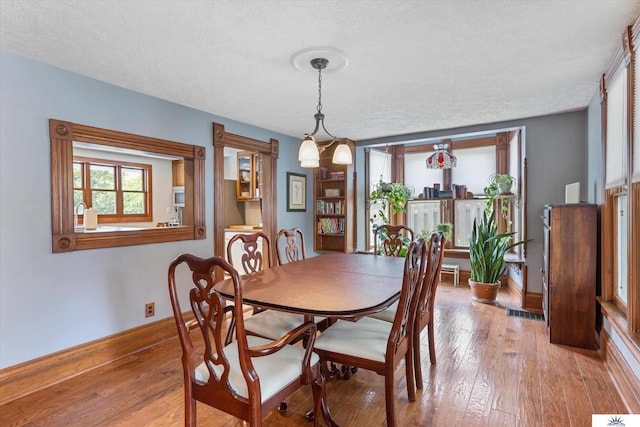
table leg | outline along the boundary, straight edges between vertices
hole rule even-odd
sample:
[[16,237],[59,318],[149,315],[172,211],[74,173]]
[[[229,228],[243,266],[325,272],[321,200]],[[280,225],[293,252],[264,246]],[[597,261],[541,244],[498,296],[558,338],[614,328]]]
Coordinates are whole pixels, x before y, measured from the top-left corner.
[[333,419],[331,414],[327,403],[326,384],[323,373],[321,368],[321,372],[318,378],[314,381],[313,386],[314,397],[317,393],[321,393],[320,407],[317,406],[313,409],[309,411],[305,414],[306,418],[311,421],[315,419],[318,411],[322,413],[323,418],[326,424],[331,427],[340,427]]

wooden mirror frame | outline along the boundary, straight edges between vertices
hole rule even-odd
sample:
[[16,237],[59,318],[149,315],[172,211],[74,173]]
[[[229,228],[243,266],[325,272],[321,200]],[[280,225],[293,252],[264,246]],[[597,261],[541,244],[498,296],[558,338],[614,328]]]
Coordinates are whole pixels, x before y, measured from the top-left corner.
[[[206,238],[205,213],[205,151],[204,147],[103,129],[54,119],[49,119],[49,125],[51,156],[51,195],[52,247],[53,253],[67,252],[79,250],[103,248]],[[185,209],[183,213],[183,227],[163,227],[122,231],[107,231],[96,233],[75,232],[74,225],[73,186],[73,140],[120,148],[138,150],[157,154],[181,157],[185,159]]]

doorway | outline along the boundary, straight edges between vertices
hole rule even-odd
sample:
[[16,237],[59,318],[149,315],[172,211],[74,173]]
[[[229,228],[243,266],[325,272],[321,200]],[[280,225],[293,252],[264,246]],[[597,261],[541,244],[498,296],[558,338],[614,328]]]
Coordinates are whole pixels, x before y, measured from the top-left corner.
[[[277,200],[276,183],[278,152],[279,144],[277,139],[271,139],[267,142],[225,132],[224,125],[213,122],[213,134],[214,156],[213,162],[214,170],[214,222],[213,226],[214,238],[214,255],[224,258],[226,253],[225,242],[225,231],[224,216],[225,211],[224,182],[224,148],[228,147],[255,153],[259,157],[259,161],[262,168],[262,181],[260,191],[260,196],[262,203],[262,231],[268,236],[271,241],[275,241],[275,235],[277,227]],[[275,251],[271,256],[275,257]]]

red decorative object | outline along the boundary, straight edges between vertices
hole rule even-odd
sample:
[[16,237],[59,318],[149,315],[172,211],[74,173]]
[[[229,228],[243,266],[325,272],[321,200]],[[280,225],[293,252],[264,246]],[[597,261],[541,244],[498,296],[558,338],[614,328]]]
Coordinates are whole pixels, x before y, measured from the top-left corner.
[[457,160],[455,156],[448,150],[448,144],[436,144],[434,146],[435,152],[430,156],[426,160],[426,167],[430,169],[448,169],[456,166]]

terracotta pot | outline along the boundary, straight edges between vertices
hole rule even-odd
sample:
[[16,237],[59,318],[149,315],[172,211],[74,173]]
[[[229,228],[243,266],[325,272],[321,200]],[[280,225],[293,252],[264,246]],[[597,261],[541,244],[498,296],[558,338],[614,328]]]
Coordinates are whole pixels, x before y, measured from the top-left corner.
[[498,291],[501,285],[499,280],[496,284],[476,282],[469,279],[468,282],[471,289],[471,293],[473,300],[483,303],[495,303],[496,299],[497,299]]

